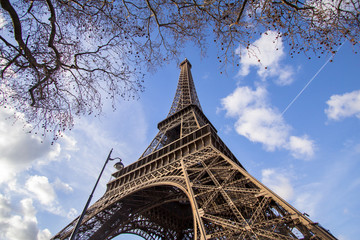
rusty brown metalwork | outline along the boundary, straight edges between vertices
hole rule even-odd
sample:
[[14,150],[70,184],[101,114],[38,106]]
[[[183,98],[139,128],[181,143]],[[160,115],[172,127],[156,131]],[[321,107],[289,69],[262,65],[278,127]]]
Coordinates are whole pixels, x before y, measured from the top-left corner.
[[[122,233],[132,233],[147,239],[280,239],[336,239],[332,234],[302,214],[248,173],[219,137],[216,130],[202,112],[190,70],[192,64],[186,59],[181,64],[179,81],[174,100],[167,118],[158,124],[159,132],[144,153],[136,162],[113,174],[114,179],[109,182],[105,194],[88,209],[79,229],[77,239],[111,239]],[[77,221],[77,218],[52,238],[54,239],[68,239]]]

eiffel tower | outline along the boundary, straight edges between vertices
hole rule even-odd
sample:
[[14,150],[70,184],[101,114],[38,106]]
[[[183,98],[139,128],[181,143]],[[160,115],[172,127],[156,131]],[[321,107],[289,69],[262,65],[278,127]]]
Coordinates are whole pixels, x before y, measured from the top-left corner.
[[[123,169],[112,174],[114,179],[109,181],[105,194],[88,209],[78,231],[77,239],[111,239],[123,233],[132,233],[147,239],[277,239],[337,239],[318,224],[313,222],[249,174],[218,136],[215,128],[203,113],[192,78],[190,62],[186,59],[180,65],[180,75],[174,100],[167,118],[158,123],[159,132],[138,160]],[[77,218],[57,234],[53,239],[68,239],[77,222]]]

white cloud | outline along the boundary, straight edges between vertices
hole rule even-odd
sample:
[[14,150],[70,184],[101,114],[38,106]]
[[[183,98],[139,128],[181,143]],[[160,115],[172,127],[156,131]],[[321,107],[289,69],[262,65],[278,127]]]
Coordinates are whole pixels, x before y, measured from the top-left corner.
[[265,107],[249,107],[248,109],[244,110],[241,116],[240,116],[235,124],[235,128],[237,133],[244,136],[253,142],[258,142],[263,143],[267,150],[272,151],[283,146],[284,146],[289,130],[289,126],[285,124],[283,120],[280,116],[274,109]]
[[19,120],[17,122],[13,122],[12,116],[14,112],[10,110],[1,108],[0,111],[0,153],[1,151],[0,160],[0,184],[10,181],[19,173],[28,169],[37,161],[40,165],[46,158],[47,163],[55,159],[60,153],[61,149],[59,144],[57,142],[51,147],[49,140],[42,143],[42,139],[38,136],[26,133],[27,126]]
[[30,199],[24,199],[20,201],[22,213],[23,216],[15,215],[16,216],[12,216],[5,222],[8,224],[8,228],[6,230],[5,234],[5,238],[10,239],[36,239],[38,230],[37,227],[37,220],[35,216],[36,211],[35,210],[32,204],[32,200]]
[[[4,219],[4,218],[8,217],[11,209],[10,200],[1,194],[0,195],[0,219]],[[2,226],[0,223],[0,231]],[[0,232],[2,232],[1,230]]]
[[309,139],[309,137],[305,135],[306,136],[301,137],[293,136],[290,137],[288,147],[291,150],[293,157],[300,159],[307,159],[314,155],[314,143],[313,141]]
[[[6,109],[0,109],[0,116],[0,192],[7,195],[5,197],[0,194],[0,239],[9,240],[43,240],[51,238],[51,232],[47,229],[39,229],[35,209],[32,202],[38,200],[40,204],[40,208],[57,215],[66,216],[67,214],[59,204],[54,188],[58,189],[66,193],[72,192],[72,187],[56,178],[53,187],[46,176],[29,176],[26,171],[32,169],[36,171],[41,169],[38,167],[47,167],[48,164],[61,157],[62,150],[60,146],[60,141],[65,148],[72,145],[70,140],[64,141],[60,139],[59,142],[51,146],[50,142],[41,138],[37,135],[27,134],[24,128],[24,124],[19,121],[14,123],[12,119],[8,118],[14,113]],[[19,202],[19,198],[25,198]]]
[[252,45],[247,48],[237,48],[236,53],[240,55],[240,60],[241,68],[239,72],[239,76],[247,76],[250,72],[250,68],[253,67],[257,68],[257,73],[264,81],[269,77],[275,78],[275,83],[282,86],[291,84],[294,80],[293,77],[294,71],[292,67],[288,65],[280,64],[285,55],[282,40],[278,37],[278,33],[274,31],[268,31],[263,33],[259,39],[252,43]]
[[12,207],[9,199],[0,194],[0,239],[7,240],[40,240],[49,239],[51,235],[49,229],[39,230],[37,225],[38,223],[36,216],[36,211],[30,198],[22,199],[18,210],[18,206]]
[[39,231],[37,235],[37,240],[49,240],[52,236],[51,232],[47,229],[46,229]]
[[77,145],[77,141],[74,137],[67,134],[64,134],[62,138],[61,137],[61,142],[65,143],[64,144],[64,150],[74,151],[78,151],[79,149],[79,147]]
[[[29,177],[25,184],[25,188],[31,196],[39,202],[45,210],[51,213],[56,215],[65,216],[66,213],[61,205],[60,207],[58,200],[57,195],[52,185],[49,181],[47,177],[35,175]],[[63,183],[59,180],[55,185],[61,187],[63,191],[72,191],[72,188],[70,186]],[[60,183],[63,186],[59,186]]]
[[40,203],[47,206],[51,206],[55,203],[56,199],[56,194],[53,188],[50,184],[47,177],[43,176],[39,176],[35,175],[36,176],[31,176],[27,181],[25,185],[27,190],[33,193]]
[[[11,119],[7,120],[13,113],[7,109],[0,109],[0,184],[0,192],[8,197],[7,202],[0,198],[0,215],[7,215],[0,219],[0,239],[11,240],[16,231],[29,233],[23,235],[19,232],[19,238],[34,240],[49,239],[51,235],[48,229],[38,229],[36,218],[35,213],[26,215],[28,223],[22,231],[12,226],[24,220],[25,216],[23,212],[15,212],[15,208],[20,209],[19,199],[24,198],[31,199],[40,216],[45,214],[46,218],[52,220],[60,217],[72,220],[78,215],[74,202],[68,200],[73,198],[74,189],[84,195],[89,194],[91,188],[95,181],[110,149],[115,148],[112,157],[122,157],[125,163],[134,161],[134,158],[140,155],[139,151],[144,150],[148,142],[146,141],[147,127],[143,109],[141,104],[135,101],[135,104],[122,104],[118,112],[108,114],[114,116],[108,116],[98,119],[81,119],[76,127],[52,146],[47,140],[33,134],[27,134],[23,127],[25,125],[19,121],[14,123]],[[99,198],[103,193],[110,175],[114,171],[109,163],[94,195],[94,199]],[[84,189],[84,182],[93,184]],[[51,222],[49,229],[54,226]],[[139,143],[145,146],[139,147]],[[30,221],[31,216],[35,217]],[[130,146],[138,146],[134,148]]]
[[68,184],[63,182],[58,178],[56,178],[56,179],[53,185],[54,185],[55,188],[64,192],[67,193],[73,192],[73,188]]
[[[290,134],[292,128],[284,119],[279,111],[271,105],[268,97],[268,93],[264,83],[259,83],[255,83],[256,86],[254,90],[247,86],[236,88],[233,93],[221,100],[223,108],[226,110],[226,115],[236,119],[235,126],[237,133],[245,137],[251,141],[262,143],[265,149],[269,151],[273,151],[277,149],[288,149],[293,157],[307,159],[311,158],[314,154],[314,142],[306,136],[302,137],[292,136]],[[294,69],[288,65],[282,64],[285,54],[282,40],[278,33],[273,31],[268,31],[263,33],[259,39],[254,42],[247,48],[237,48],[236,53],[240,55],[241,68],[238,75],[244,76],[248,75],[252,67],[257,68],[257,74],[265,81],[268,77],[272,77],[277,85],[290,85],[293,81]]]
[[221,100],[222,103],[225,107],[227,111],[226,114],[228,116],[235,117],[242,113],[245,109],[247,109],[249,105],[254,105],[254,107],[262,106],[265,105],[266,95],[267,95],[267,91],[264,87],[259,87],[254,90],[248,87],[238,87],[234,92],[225,98]]
[[294,194],[294,190],[292,186],[289,178],[285,176],[286,175],[274,169],[265,169],[263,170],[262,171],[262,181],[263,183],[277,194],[284,199],[288,201],[288,200],[293,199],[292,198]]
[[328,101],[326,102],[328,106],[329,107],[325,110],[325,114],[326,112],[328,118],[334,120],[340,120],[347,117],[355,116],[360,119],[360,90],[359,90],[351,92],[340,95],[332,95]]
[[0,28],[2,28],[6,25],[4,24],[7,24],[7,22],[2,13],[1,11],[0,14]]
[[66,217],[72,220],[79,215],[78,214],[78,213],[76,209],[72,208],[71,208],[67,214],[66,216],[68,216]]
[[294,202],[295,207],[313,217],[316,216],[317,208],[318,210],[318,205],[321,201],[323,193],[318,189],[307,189],[309,190],[303,192],[299,192],[296,194],[296,198]]
[[[53,168],[48,166],[50,163],[59,162],[68,152],[63,151],[74,151],[76,143],[71,137],[67,137],[52,145],[49,140],[45,139],[33,134],[28,134],[26,130],[28,126],[19,120],[15,122],[11,117],[15,111],[1,108],[0,113],[0,192],[7,195],[10,199],[15,196],[14,202],[8,202],[12,205],[18,202],[18,198],[30,198],[37,203],[36,207],[56,215],[66,216],[67,214],[59,203],[55,192],[55,188],[63,192],[68,193],[72,191],[72,187],[68,184],[61,181],[60,178],[56,178],[53,187],[46,176],[29,176],[28,170],[32,170],[38,172],[43,172],[47,168],[53,170]],[[9,213],[7,226],[11,226],[18,221],[23,221],[26,216],[35,216],[35,214],[13,213]],[[45,238],[50,234],[47,229],[37,232],[25,239]],[[6,235],[12,234],[12,230],[6,229]],[[34,221],[28,223],[37,226]],[[26,226],[27,228],[36,229],[35,227]],[[21,206],[24,208],[30,204]],[[60,148],[64,145],[64,149]]]
[[249,139],[250,141],[262,143],[266,150],[273,151],[276,149],[285,149],[290,151],[295,158],[304,158],[306,159],[312,157],[314,153],[314,146],[313,141],[306,136],[301,138],[294,136],[290,136],[291,126],[286,123],[278,110],[270,106],[267,91],[264,87],[259,86],[254,90],[246,86],[245,87],[237,87],[233,93],[221,100],[222,106],[226,111],[226,115],[236,119],[235,126],[237,133]]
[[43,147],[47,148],[48,152],[39,158],[37,159],[36,164],[41,166],[42,165],[48,165],[51,161],[55,161],[58,160],[62,150],[61,145],[58,143],[53,143],[53,146],[47,145],[49,143],[41,143],[46,146]]

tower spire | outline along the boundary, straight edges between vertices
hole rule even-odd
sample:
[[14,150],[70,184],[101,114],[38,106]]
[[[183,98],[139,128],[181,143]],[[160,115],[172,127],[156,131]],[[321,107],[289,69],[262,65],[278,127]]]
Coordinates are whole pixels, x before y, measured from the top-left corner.
[[191,67],[192,67],[188,59],[186,57],[185,59],[180,65],[181,70],[178,83],[177,88],[173,102],[169,112],[168,117],[179,111],[184,108],[190,105],[197,105],[201,111],[201,108],[200,103],[197,95],[194,83],[191,72]]

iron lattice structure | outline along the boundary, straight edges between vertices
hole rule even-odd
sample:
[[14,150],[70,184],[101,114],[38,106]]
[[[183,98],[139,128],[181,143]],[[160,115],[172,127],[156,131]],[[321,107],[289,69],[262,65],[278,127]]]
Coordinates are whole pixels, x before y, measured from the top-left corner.
[[[114,180],[109,181],[105,194],[88,209],[79,229],[77,239],[111,239],[120,234],[132,233],[147,239],[280,239],[337,239],[319,225],[313,222],[249,174],[217,135],[217,131],[202,112],[191,74],[189,61],[185,59],[181,64],[181,71],[175,97],[167,118],[158,124],[159,132],[146,150],[136,162],[113,174]],[[77,218],[52,238],[54,239],[68,239],[77,221]]]

